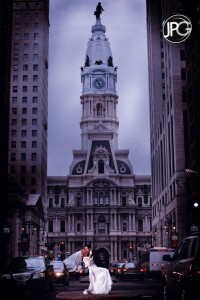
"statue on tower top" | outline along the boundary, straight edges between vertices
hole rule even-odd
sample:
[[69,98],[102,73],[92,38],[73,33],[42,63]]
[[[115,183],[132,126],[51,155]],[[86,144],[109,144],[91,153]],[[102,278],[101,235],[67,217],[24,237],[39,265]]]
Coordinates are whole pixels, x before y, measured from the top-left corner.
[[101,15],[102,11],[104,11],[103,7],[101,6],[101,2],[98,2],[98,5],[96,7],[96,12],[95,10],[94,15],[96,15],[96,19],[99,19],[100,17],[100,13]]

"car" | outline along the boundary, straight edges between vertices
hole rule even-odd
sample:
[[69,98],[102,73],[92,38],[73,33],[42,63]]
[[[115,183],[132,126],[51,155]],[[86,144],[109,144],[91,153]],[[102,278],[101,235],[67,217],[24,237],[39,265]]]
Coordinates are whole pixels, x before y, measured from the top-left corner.
[[116,277],[117,278],[118,278],[121,272],[121,269],[124,264],[124,262],[120,262],[116,264],[114,273]]
[[119,278],[120,280],[131,279],[143,281],[144,279],[144,271],[139,263],[131,262],[127,262],[129,263],[126,263],[122,266],[121,271],[119,274]]
[[1,285],[2,289],[9,290],[14,290],[35,291],[42,291],[46,292],[53,291],[55,288],[54,270],[52,265],[43,256],[39,257],[31,257],[25,256],[27,257],[15,257],[11,262],[6,272],[1,275]]
[[162,272],[163,278],[163,291],[164,299],[166,300],[174,298],[178,300],[183,300],[193,299],[191,300],[199,299],[200,289],[200,232],[190,234],[182,240],[176,249],[172,256],[165,254],[162,259],[167,262]]
[[74,265],[66,264],[67,270],[68,268],[69,276],[69,280],[76,280],[80,279],[80,275],[79,271],[75,270],[74,269]]
[[69,272],[66,266],[62,261],[55,260],[51,261],[51,265],[53,265],[54,271],[55,284],[56,283],[60,283],[64,285],[64,286],[68,286],[69,284]]

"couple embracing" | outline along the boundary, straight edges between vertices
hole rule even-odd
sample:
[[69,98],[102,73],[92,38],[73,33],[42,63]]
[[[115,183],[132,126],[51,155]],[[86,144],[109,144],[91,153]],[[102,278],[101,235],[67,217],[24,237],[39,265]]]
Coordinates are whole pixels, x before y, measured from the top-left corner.
[[97,251],[92,249],[90,244],[86,244],[84,248],[77,252],[73,254],[63,261],[66,265],[70,264],[74,266],[74,271],[78,271],[81,267],[81,263],[84,262],[85,266],[87,266],[89,270],[89,287],[85,290],[84,290],[83,294],[107,294],[111,291],[113,282],[110,275],[109,270],[106,268],[102,267],[101,261],[97,253]]

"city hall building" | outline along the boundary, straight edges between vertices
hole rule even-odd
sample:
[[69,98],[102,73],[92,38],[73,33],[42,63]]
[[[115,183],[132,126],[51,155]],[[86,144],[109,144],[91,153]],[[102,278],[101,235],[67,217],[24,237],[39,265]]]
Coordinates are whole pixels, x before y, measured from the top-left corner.
[[80,125],[81,133],[81,149],[73,151],[73,160],[70,167],[69,175],[63,176],[49,176],[47,184],[47,230],[48,234],[47,243],[48,250],[54,255],[60,255],[67,256],[82,248],[85,243],[90,243],[94,249],[99,249],[103,256],[109,257],[109,261],[123,261],[138,258],[139,252],[146,248],[150,247],[152,243],[151,228],[152,213],[151,208],[151,175],[135,176],[129,157],[129,149],[118,149],[118,133],[119,121],[117,116],[118,96],[116,91],[117,77],[117,68],[114,63],[109,41],[105,34],[107,28],[101,23],[101,19],[97,18],[91,29],[92,34],[88,42],[84,63],[81,69],[81,76],[82,90],[80,98],[80,103],[82,110]]

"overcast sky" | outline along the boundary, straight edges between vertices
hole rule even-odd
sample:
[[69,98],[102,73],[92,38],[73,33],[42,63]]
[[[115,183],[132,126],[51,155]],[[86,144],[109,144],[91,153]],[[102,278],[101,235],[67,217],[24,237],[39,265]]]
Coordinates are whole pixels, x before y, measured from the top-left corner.
[[[50,0],[50,25],[49,48],[49,81],[48,126],[48,176],[65,176],[69,174],[69,168],[73,159],[73,150],[81,150],[81,144],[80,127],[81,113],[80,96],[82,91],[80,72],[80,67],[84,65],[85,55],[88,41],[92,34],[91,27],[95,24],[96,20],[94,13],[98,1],[94,0]],[[101,16],[101,22],[106,28],[106,35],[109,40],[113,57],[114,66],[118,66],[117,93],[119,97],[118,102],[119,138],[118,149],[129,149],[129,158],[133,166],[134,175],[146,175],[150,174],[150,155],[149,122],[148,77],[147,52],[146,21],[146,0],[101,0],[104,11]]]

